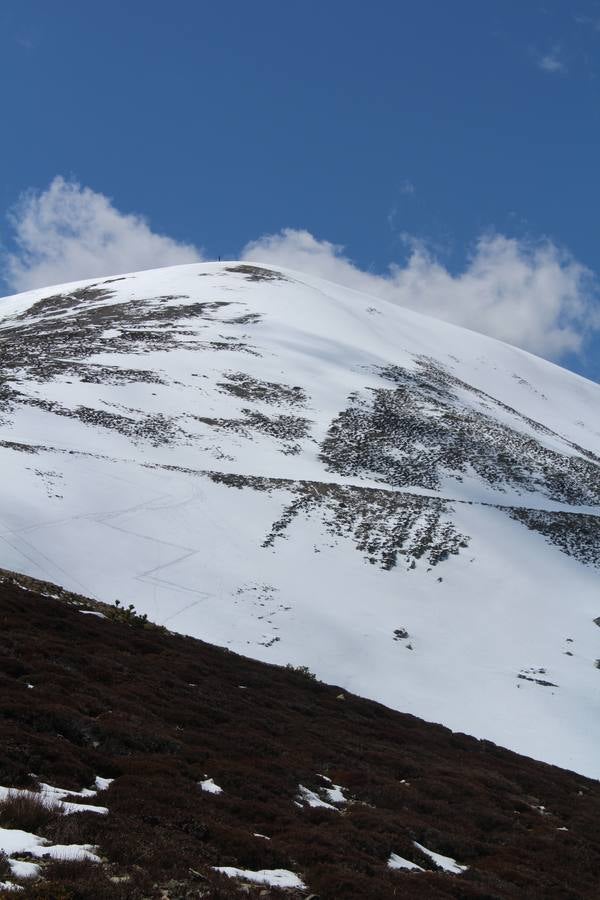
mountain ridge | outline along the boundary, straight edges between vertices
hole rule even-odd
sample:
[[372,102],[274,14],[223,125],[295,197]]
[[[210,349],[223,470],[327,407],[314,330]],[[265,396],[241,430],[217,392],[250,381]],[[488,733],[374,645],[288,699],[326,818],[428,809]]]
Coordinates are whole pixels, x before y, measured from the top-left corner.
[[596,776],[598,648],[597,570],[600,563],[600,434],[590,420],[600,396],[600,387],[514,347],[317,279],[262,265],[228,262],[175,267],[42,289],[0,303],[0,457],[8,477],[0,490],[0,564],[100,599],[131,601],[159,623],[268,661],[301,665],[364,696]]

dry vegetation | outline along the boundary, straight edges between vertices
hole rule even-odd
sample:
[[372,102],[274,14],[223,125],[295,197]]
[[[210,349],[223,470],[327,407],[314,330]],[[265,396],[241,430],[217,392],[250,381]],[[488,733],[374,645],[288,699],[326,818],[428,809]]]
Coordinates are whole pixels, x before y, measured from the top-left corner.
[[[57,843],[97,844],[103,864],[54,862],[44,865],[43,877],[17,896],[49,900],[84,900],[152,898],[315,897],[326,900],[405,898],[503,900],[507,898],[597,898],[600,879],[599,784],[358,698],[291,669],[267,666],[189,638],[169,634],[138,620],[103,619],[77,611],[78,598],[51,598],[4,576],[0,588],[0,786],[32,788],[32,771],[42,781],[77,790],[91,785],[96,775],[115,779],[99,801],[110,809],[107,817],[82,812],[68,816],[7,802],[0,813],[1,827],[27,827]],[[306,882],[306,892],[243,885],[211,870],[216,865],[253,869],[289,868]],[[317,791],[320,773],[333,779],[352,801],[338,811],[295,806],[299,783]],[[470,867],[459,877],[443,873],[412,845],[415,840]],[[390,871],[385,863],[393,851],[418,863],[427,872]],[[208,776],[224,789],[219,795],[202,792],[197,783]],[[0,858],[0,880],[6,877],[6,861]]]

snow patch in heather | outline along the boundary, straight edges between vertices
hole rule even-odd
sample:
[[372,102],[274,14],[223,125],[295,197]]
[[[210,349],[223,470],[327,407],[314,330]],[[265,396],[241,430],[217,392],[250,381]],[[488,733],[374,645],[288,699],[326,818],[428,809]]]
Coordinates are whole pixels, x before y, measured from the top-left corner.
[[217,866],[212,868],[216,871],[221,873],[231,878],[236,878],[255,883],[262,884],[272,887],[296,889],[301,890],[305,890],[306,886],[296,874],[288,870],[283,869],[265,870],[245,870],[227,866]]
[[223,793],[223,789],[218,785],[214,781],[212,778],[207,778],[198,784],[202,791],[213,794],[217,795]]
[[392,852],[389,858],[387,864],[390,869],[402,869],[418,871],[425,871],[422,867]]
[[297,801],[299,806],[306,805],[313,808],[324,808],[340,812],[337,808],[330,803],[323,800],[318,796],[318,794],[300,784],[298,787]]
[[322,774],[318,773],[317,777],[321,778],[322,780],[326,782],[328,786],[320,788],[321,793],[326,795],[329,802],[334,803],[343,804],[348,802],[348,800],[344,795],[343,791],[346,789],[339,785],[333,783],[331,778]]
[[415,841],[413,841],[414,845],[423,853],[429,857],[437,866],[445,871],[455,874],[460,874],[467,870],[468,866],[459,864],[452,858],[443,855],[428,849],[422,845]]
[[331,803],[343,804],[348,802],[343,793],[343,789],[340,785],[332,784],[333,786],[322,789],[323,792]]
[[35,877],[38,873],[36,864],[15,860],[13,857],[26,854],[38,858],[48,858],[60,860],[87,860],[99,863],[101,858],[94,852],[98,849],[93,845],[63,844],[52,844],[49,840],[34,834],[18,829],[9,829],[0,827],[0,852],[6,853],[12,874],[16,877]]
[[98,791],[103,791],[108,789],[115,779],[111,778],[104,778],[100,776],[95,776],[95,786]]
[[108,808],[103,806],[69,802],[63,798],[68,797],[76,797],[87,798],[96,796],[97,790],[84,789],[78,792],[59,788],[40,782],[40,790],[36,791],[0,786],[0,801],[13,797],[25,797],[41,801],[50,808],[63,815],[69,815],[84,812],[90,812],[102,815],[108,814]]
[[17,878],[34,878],[39,875],[41,868],[40,866],[34,863],[8,858],[8,862],[10,866],[12,875]]

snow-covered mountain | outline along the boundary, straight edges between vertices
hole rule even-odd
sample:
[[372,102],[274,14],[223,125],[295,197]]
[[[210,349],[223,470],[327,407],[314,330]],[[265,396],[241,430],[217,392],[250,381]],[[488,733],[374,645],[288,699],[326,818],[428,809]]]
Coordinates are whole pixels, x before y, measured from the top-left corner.
[[40,290],[0,300],[0,565],[109,602],[118,599],[172,629],[272,662],[307,666],[321,678],[388,705],[599,778],[600,614],[600,386],[515,348],[312,277],[237,262],[176,267]]

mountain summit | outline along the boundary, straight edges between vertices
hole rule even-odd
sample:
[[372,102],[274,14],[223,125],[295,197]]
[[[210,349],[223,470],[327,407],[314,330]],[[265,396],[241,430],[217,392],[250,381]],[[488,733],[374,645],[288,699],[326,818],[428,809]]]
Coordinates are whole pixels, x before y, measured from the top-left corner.
[[0,300],[0,565],[107,602],[132,603],[156,623],[259,659],[307,667],[320,678],[391,706],[593,777],[599,777],[600,595],[600,469],[599,386],[513,347],[313,277],[263,266],[232,262],[180,266],[39,290]]

